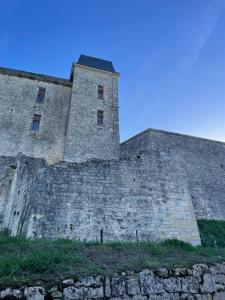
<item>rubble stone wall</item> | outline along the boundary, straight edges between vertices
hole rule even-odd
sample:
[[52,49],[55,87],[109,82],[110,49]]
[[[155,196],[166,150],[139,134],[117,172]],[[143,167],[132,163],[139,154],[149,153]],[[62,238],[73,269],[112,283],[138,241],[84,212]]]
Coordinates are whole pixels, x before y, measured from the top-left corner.
[[225,300],[225,263],[218,263],[210,265],[202,264],[197,264],[190,268],[182,268],[168,269],[164,268],[152,270],[146,269],[138,273],[130,271],[124,272],[110,276],[87,277],[78,279],[67,279],[57,285],[52,286],[48,282],[48,287],[42,286],[25,287],[14,289],[9,287],[0,290],[0,299],[16,299],[39,300],[58,300],[62,299],[67,300],[101,299],[118,300],[177,300],[181,299],[188,300]]

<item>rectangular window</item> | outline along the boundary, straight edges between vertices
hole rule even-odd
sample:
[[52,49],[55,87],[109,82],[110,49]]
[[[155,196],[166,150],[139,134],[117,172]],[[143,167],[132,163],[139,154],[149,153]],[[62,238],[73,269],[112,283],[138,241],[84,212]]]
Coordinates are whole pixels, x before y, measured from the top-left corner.
[[100,110],[98,110],[97,113],[97,125],[103,125],[104,113],[104,111]]
[[38,94],[36,100],[37,103],[43,103],[44,101],[46,89],[45,88],[41,88],[41,86],[38,91]]
[[39,130],[41,118],[41,115],[35,114],[34,115],[32,123],[32,130],[35,131]]
[[98,85],[98,99],[103,99],[104,93],[104,89],[102,85]]

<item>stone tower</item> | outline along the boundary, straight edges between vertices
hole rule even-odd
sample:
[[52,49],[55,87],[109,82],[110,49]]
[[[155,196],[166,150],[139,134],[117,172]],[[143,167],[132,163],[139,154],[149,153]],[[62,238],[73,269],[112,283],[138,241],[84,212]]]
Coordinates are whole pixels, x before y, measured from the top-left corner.
[[72,86],[71,102],[69,114],[65,148],[65,152],[64,161],[81,162],[91,159],[115,160],[119,159],[119,128],[118,105],[118,83],[119,73],[115,72],[112,62],[83,55],[81,55],[77,63],[73,64],[71,76]]

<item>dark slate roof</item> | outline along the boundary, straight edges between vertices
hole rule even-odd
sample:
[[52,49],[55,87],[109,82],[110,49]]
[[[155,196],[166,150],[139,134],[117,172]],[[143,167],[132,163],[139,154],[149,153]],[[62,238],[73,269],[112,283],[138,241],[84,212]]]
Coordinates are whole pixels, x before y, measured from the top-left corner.
[[31,79],[35,80],[48,82],[61,85],[70,86],[71,86],[71,82],[69,80],[61,78],[45,75],[29,72],[6,68],[0,67],[0,74],[10,75],[19,77]]
[[111,61],[109,61],[97,58],[84,55],[81,55],[77,63],[77,64],[93,68],[102,70],[111,72],[115,72],[114,66],[113,65]]

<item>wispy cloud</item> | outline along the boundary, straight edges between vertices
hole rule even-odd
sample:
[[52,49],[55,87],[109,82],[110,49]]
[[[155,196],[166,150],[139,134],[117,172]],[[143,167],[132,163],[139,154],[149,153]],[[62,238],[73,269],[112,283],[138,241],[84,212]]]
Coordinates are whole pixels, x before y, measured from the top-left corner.
[[203,17],[202,18],[199,22],[195,37],[194,38],[191,51],[190,51],[189,55],[185,61],[185,66],[189,67],[193,66],[198,60],[205,45],[215,28],[220,18],[224,11],[225,7],[225,0],[214,0],[207,9],[204,13]]

